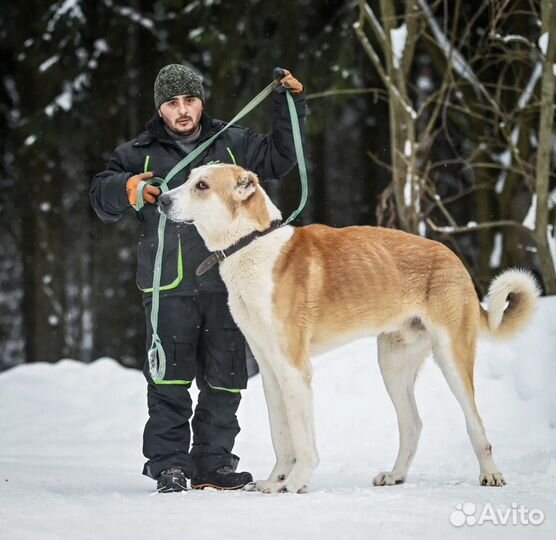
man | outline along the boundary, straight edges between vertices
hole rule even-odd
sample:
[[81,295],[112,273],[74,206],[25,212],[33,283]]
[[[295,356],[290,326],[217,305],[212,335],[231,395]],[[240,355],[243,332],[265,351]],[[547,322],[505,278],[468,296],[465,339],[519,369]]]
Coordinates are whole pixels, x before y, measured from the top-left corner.
[[[148,384],[149,419],[145,427],[143,450],[147,460],[143,473],[157,481],[158,492],[184,491],[189,477],[193,488],[239,489],[253,480],[249,472],[235,472],[239,458],[231,452],[239,429],[236,413],[247,378],[244,339],[231,317],[227,305],[227,292],[216,267],[199,277],[195,275],[196,267],[210,254],[194,227],[167,222],[164,243],[158,330],[166,357],[166,371],[163,381],[153,382],[146,364],[144,371]],[[90,191],[91,204],[104,223],[117,222],[136,202],[139,181],[155,176],[164,177],[174,166],[197,146],[222,128],[226,124],[212,118],[204,111],[205,97],[201,77],[187,66],[172,64],[161,69],[154,84],[154,101],[157,112],[140,135],[115,149],[105,170],[94,177]],[[192,168],[211,162],[235,163],[256,173],[261,180],[282,177],[295,165],[296,159],[285,90],[292,92],[301,127],[305,116],[305,101],[302,84],[286,70],[281,70],[278,91],[272,97],[272,128],[269,134],[258,134],[239,126],[232,126],[170,182],[171,189],[184,183]],[[142,227],[138,245],[137,285],[142,290],[147,322],[147,345],[151,344],[150,312],[159,215],[155,204],[160,191],[156,186],[148,185],[143,190],[145,205],[136,215]],[[194,377],[200,392],[190,428],[189,420],[193,413],[189,388]],[[190,431],[194,433],[190,451]]]

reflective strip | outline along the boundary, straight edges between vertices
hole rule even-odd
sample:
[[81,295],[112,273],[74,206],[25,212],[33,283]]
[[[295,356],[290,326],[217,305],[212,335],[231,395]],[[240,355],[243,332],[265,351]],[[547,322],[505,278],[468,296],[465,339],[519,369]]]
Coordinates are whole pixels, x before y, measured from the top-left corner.
[[158,385],[189,385],[193,382],[192,381],[180,380],[172,380],[156,379],[158,380],[153,380],[154,383]]
[[231,158],[234,165],[237,165],[236,160],[234,155],[229,147],[226,147],[226,149]]
[[[177,271],[177,275],[175,279],[170,283],[166,285],[160,286],[159,290],[162,291],[170,290],[176,288],[183,279],[183,264],[182,255],[181,240],[178,236],[179,241],[178,252]],[[153,287],[149,288],[140,288],[141,292],[149,293],[153,291]]]
[[212,385],[207,381],[206,381],[209,387],[214,390],[224,391],[234,393],[241,393],[241,389],[230,389],[222,387],[217,387]]

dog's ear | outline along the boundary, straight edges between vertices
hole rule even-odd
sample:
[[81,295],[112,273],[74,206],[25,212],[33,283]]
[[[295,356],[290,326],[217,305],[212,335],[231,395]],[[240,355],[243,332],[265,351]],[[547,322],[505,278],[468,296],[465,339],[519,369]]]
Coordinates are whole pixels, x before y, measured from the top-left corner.
[[249,171],[242,171],[236,178],[236,183],[233,194],[234,198],[238,201],[246,201],[256,192],[258,183],[258,178],[253,172]]

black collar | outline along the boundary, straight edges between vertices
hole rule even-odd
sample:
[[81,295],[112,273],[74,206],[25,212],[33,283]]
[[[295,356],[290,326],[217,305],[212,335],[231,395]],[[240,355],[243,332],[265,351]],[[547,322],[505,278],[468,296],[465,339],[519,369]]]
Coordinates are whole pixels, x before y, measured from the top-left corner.
[[281,227],[283,224],[281,220],[274,220],[270,223],[270,227],[262,231],[255,231],[241,238],[235,243],[225,249],[214,252],[199,265],[196,270],[196,275],[200,276],[206,272],[216,264],[245,247],[257,238],[264,236]]

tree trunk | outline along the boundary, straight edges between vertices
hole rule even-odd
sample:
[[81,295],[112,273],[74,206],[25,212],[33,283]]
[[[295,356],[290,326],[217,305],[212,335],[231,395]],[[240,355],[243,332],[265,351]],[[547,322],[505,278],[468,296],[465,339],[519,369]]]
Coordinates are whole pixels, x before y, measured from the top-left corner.
[[544,281],[545,290],[546,294],[556,294],[556,276],[554,264],[550,251],[549,242],[555,242],[549,239],[548,216],[549,177],[551,168],[551,154],[553,135],[555,78],[553,69],[556,59],[556,36],[554,32],[556,25],[556,0],[542,0],[542,33],[548,33],[548,45],[543,64],[540,119],[539,126],[539,142],[536,167],[536,193],[537,199],[535,229],[539,260]]

